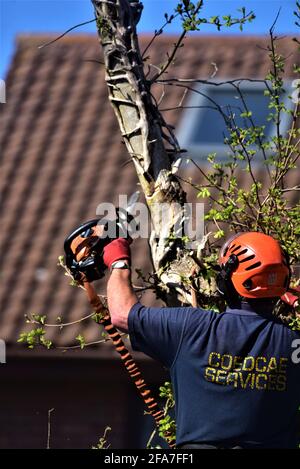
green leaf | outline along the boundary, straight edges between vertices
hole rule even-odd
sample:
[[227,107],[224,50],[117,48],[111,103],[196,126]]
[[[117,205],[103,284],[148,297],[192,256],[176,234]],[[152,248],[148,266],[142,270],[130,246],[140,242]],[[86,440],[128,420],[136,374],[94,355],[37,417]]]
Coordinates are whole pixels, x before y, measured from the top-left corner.
[[197,198],[208,198],[210,196],[210,192],[208,188],[204,187],[202,188],[201,188],[197,194]]

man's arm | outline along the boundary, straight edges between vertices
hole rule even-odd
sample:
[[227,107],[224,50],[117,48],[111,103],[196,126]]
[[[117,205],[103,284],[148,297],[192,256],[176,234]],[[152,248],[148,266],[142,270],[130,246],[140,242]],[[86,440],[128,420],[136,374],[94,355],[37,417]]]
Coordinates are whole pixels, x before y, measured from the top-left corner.
[[128,316],[131,308],[138,300],[133,290],[131,283],[131,273],[130,269],[117,268],[113,268],[115,263],[120,260],[123,260],[129,267],[131,258],[130,247],[130,239],[118,238],[109,243],[104,249],[103,260],[105,264],[111,272],[110,277],[108,281],[107,288],[108,307],[110,312],[112,324],[123,331],[128,331]]
[[126,332],[128,331],[128,317],[130,310],[134,304],[138,302],[136,295],[133,290],[131,283],[131,274],[130,270],[124,269],[113,269],[107,284],[108,307],[110,312],[112,324],[119,329]]
[[[111,272],[107,287],[108,306],[110,311],[112,324],[123,331],[130,333],[131,344],[134,350],[139,350],[151,357],[160,361],[167,367],[171,367],[178,354],[182,340],[187,320],[191,320],[192,316],[197,313],[196,323],[199,324],[199,311],[194,308],[187,308],[147,307],[140,305],[131,285],[131,274],[129,269],[124,268],[124,263],[130,266],[130,241],[123,238],[119,238],[114,240],[104,248],[103,259],[105,264]],[[124,261],[120,266],[120,260]]]

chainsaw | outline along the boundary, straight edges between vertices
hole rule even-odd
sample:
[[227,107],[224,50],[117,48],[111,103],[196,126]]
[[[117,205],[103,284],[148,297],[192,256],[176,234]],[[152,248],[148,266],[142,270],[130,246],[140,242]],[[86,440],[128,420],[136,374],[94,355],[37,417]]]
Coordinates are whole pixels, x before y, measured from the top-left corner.
[[127,238],[132,236],[138,225],[130,212],[131,207],[135,204],[138,193],[135,193],[130,199],[128,207],[124,208],[117,207],[115,210],[115,218],[111,220],[103,218],[96,218],[88,221],[82,224],[74,230],[71,233],[65,240],[64,245],[66,266],[75,280],[79,281],[83,278],[90,282],[100,279],[105,275],[106,266],[103,261],[103,251],[106,246],[115,239],[119,237]]
[[[106,267],[103,261],[103,252],[105,247],[115,239],[119,237],[129,238],[137,230],[138,225],[135,221],[131,211],[139,196],[139,192],[135,192],[130,199],[127,208],[125,209],[119,207],[115,209],[115,217],[112,221],[104,218],[96,218],[82,224],[78,227],[65,239],[64,246],[66,257],[66,265],[73,278],[77,281],[82,284],[87,294],[90,304],[97,318],[96,322],[102,325],[113,343],[130,377],[133,381],[148,411],[152,416],[158,428],[161,422],[165,417],[163,410],[161,410],[155,398],[146,383],[138,366],[124,344],[122,338],[117,329],[113,326],[108,310],[96,292],[92,282],[102,278],[105,274]],[[166,439],[171,449],[176,445],[173,436],[167,433]]]

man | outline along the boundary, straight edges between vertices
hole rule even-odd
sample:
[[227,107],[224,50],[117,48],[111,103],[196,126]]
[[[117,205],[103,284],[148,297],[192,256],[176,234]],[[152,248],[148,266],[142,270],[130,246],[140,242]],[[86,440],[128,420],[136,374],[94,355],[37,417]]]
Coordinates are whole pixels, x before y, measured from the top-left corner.
[[300,403],[300,364],[292,358],[295,345],[295,339],[299,339],[299,334],[279,322],[272,314],[275,302],[289,287],[290,271],[287,259],[277,241],[262,233],[252,232],[237,235],[225,244],[220,253],[220,270],[217,281],[219,290],[225,297],[229,306],[223,314],[190,307],[166,308],[151,308],[143,306],[139,303],[131,285],[129,244],[127,240],[119,238],[105,248],[104,261],[111,271],[108,283],[108,304],[113,324],[122,331],[129,331],[132,346],[164,364],[170,371],[176,401],[177,447],[184,448],[297,448],[297,410]]

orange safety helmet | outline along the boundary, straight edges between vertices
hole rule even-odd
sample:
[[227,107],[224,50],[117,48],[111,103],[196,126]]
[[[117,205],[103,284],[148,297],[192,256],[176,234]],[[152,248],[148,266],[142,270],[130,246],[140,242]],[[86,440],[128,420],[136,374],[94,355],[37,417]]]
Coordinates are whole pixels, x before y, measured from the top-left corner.
[[[219,263],[221,267],[221,273],[218,278],[224,282],[232,282],[235,291],[242,297],[255,299],[264,298],[280,297],[287,291],[290,279],[290,270],[287,256],[283,251],[280,245],[275,239],[268,235],[258,232],[245,232],[233,236],[225,243],[220,252]],[[219,288],[222,293],[222,288]]]

